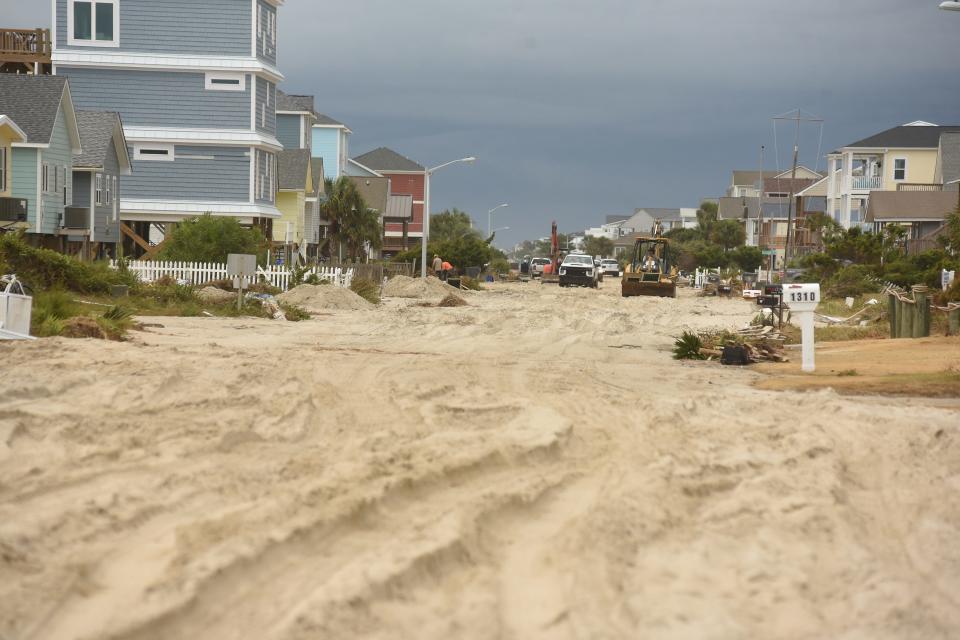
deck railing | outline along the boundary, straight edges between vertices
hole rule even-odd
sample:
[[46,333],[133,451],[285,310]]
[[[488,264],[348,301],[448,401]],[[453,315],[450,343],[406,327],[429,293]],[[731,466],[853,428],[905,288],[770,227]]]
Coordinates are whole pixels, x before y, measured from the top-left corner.
[[49,29],[0,29],[0,62],[43,63],[50,63],[52,50],[50,33]]
[[897,188],[898,191],[908,191],[912,192],[919,191],[923,191],[938,192],[943,191],[943,185],[935,183],[898,183]]
[[852,185],[852,189],[859,190],[878,190],[882,189],[882,177],[853,176],[851,177]]

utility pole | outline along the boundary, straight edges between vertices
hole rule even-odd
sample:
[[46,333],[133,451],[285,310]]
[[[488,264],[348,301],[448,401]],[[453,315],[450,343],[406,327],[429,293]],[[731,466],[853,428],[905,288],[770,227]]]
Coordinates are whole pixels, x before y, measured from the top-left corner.
[[[765,147],[761,144],[760,151],[760,169],[759,173],[760,187],[758,195],[758,237],[757,242],[762,252],[765,251],[763,240],[763,203],[764,181],[764,174],[763,170],[764,160],[764,153]],[[763,257],[761,261],[761,267],[763,264]]]
[[799,149],[799,138],[801,122],[823,123],[823,119],[814,117],[810,118],[803,117],[802,109],[798,108],[795,112],[789,112],[791,115],[786,114],[773,118],[776,125],[776,121],[795,121],[796,125],[795,140],[793,151],[793,158],[790,189],[789,194],[788,211],[787,232],[785,244],[784,269],[788,267],[791,257],[791,240],[793,233],[794,206],[796,173],[798,165]]

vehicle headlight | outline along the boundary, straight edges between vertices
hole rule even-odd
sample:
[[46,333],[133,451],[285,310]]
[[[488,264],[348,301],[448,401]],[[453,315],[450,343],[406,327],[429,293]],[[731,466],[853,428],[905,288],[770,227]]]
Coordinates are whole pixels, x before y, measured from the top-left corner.
[[559,273],[561,275],[566,275],[566,269],[564,268],[560,268]]
[[594,272],[593,269],[589,269],[586,271],[586,275],[588,276],[592,276]]

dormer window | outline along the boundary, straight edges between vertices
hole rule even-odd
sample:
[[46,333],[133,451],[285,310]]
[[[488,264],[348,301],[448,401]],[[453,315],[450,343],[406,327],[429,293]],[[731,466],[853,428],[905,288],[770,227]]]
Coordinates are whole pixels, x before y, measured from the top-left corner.
[[88,46],[119,47],[119,0],[68,0],[67,12],[68,32],[68,46]]

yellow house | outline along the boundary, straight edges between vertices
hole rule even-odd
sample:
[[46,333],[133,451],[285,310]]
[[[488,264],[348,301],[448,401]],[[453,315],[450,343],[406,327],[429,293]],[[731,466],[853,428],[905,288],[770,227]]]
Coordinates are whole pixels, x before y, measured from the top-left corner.
[[13,172],[13,155],[12,147],[13,143],[23,143],[27,141],[27,137],[23,130],[8,116],[0,114],[0,226],[6,226],[16,224],[26,214],[24,201],[12,198]]
[[316,183],[313,172],[310,151],[306,149],[293,149],[281,152],[278,156],[278,182],[277,207],[281,213],[281,217],[273,222],[272,252],[273,262],[287,264],[305,261],[316,255],[317,230],[313,228],[316,224]]
[[835,220],[846,228],[857,226],[868,227],[866,216],[870,192],[877,191],[941,190],[942,186],[937,177],[937,173],[941,136],[960,131],[960,126],[940,126],[928,122],[916,121],[884,131],[846,146],[828,155],[827,198],[827,211]]

